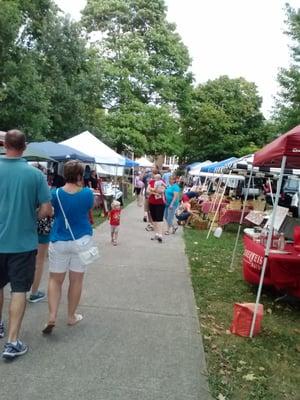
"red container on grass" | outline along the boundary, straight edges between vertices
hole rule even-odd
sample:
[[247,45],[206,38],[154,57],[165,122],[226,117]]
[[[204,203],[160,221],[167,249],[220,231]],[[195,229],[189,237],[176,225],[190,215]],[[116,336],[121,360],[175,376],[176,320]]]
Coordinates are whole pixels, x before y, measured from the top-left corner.
[[300,226],[295,226],[294,231],[294,246],[296,250],[300,250]]
[[[235,303],[234,306],[233,321],[231,326],[230,331],[234,334],[245,337],[249,337],[255,307],[255,303]],[[258,335],[261,329],[261,324],[263,317],[263,305],[259,303],[258,307],[254,329],[253,336]]]

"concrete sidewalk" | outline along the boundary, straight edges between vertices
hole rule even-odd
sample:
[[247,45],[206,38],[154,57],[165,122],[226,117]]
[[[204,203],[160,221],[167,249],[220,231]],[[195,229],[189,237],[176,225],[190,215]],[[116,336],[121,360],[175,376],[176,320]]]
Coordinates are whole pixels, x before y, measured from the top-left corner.
[[[181,232],[168,236],[163,244],[150,240],[151,234],[144,229],[145,224],[141,222],[142,210],[133,203],[123,211],[118,247],[111,246],[109,226],[106,222],[97,229],[96,237],[101,249],[102,257],[98,265],[90,266],[85,281],[83,294],[79,310],[84,316],[84,320],[76,326],[68,327],[65,322],[66,314],[66,294],[62,299],[57,326],[51,335],[45,337],[40,333],[47,317],[47,303],[29,304],[23,323],[21,337],[30,347],[28,354],[10,363],[0,360],[0,398],[14,400],[79,400],[211,400],[207,383],[204,354],[186,256]],[[4,318],[8,315],[6,305]],[[6,289],[6,298],[10,293]],[[45,288],[47,275],[45,272]]]

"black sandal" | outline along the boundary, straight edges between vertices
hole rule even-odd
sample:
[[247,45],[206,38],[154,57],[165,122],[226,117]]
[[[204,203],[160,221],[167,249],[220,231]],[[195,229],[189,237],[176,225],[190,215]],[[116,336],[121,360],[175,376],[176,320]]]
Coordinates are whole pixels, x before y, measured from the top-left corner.
[[55,327],[55,323],[53,322],[48,322],[45,326],[43,330],[42,331],[43,334],[51,334],[54,327]]

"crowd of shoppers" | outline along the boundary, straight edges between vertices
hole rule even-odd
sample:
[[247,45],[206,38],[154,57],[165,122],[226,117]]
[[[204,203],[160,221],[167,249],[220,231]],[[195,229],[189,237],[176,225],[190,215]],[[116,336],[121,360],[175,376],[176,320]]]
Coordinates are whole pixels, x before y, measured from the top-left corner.
[[160,174],[158,168],[148,169],[147,168],[144,173],[140,172],[138,174],[138,179],[142,180],[144,184],[144,190],[139,191],[139,196],[144,196],[144,214],[143,221],[148,223],[146,230],[155,232],[151,240],[156,240],[161,244],[163,241],[163,235],[174,234],[178,228],[178,224],[174,222],[181,199],[180,194],[181,190],[179,182],[180,178],[172,174],[171,170],[169,168],[165,173]]
[[[48,306],[48,317],[42,330],[42,334],[50,334],[56,326],[59,306],[61,300],[63,283],[68,275],[68,309],[66,319],[67,325],[72,326],[84,319],[77,311],[82,291],[84,275],[87,267],[80,256],[79,247],[91,243],[93,233],[90,216],[94,203],[93,187],[97,187],[97,179],[95,173],[78,161],[70,160],[64,164],[63,176],[59,176],[56,170],[51,182],[47,181],[45,173],[39,165],[33,166],[29,164],[21,157],[27,145],[25,136],[21,131],[12,130],[6,133],[4,145],[7,153],[0,160],[0,312],[0,338],[7,337],[2,354],[3,358],[11,360],[26,353],[29,346],[20,339],[20,330],[26,307],[26,293],[30,292],[28,301],[34,303],[44,300],[47,295],[39,287],[47,254],[49,253]],[[155,232],[151,239],[162,243],[164,234],[175,233],[178,226],[174,224],[175,213],[180,203],[180,189],[176,177],[169,171],[161,175],[157,169],[137,173],[134,182],[134,191],[137,197],[138,206],[144,205],[144,221],[149,223],[146,229]],[[111,228],[111,239],[113,246],[117,245],[121,211],[120,202],[115,200],[108,215]],[[4,298],[3,289],[10,282],[11,295],[8,320],[8,324],[3,324],[2,313]]]

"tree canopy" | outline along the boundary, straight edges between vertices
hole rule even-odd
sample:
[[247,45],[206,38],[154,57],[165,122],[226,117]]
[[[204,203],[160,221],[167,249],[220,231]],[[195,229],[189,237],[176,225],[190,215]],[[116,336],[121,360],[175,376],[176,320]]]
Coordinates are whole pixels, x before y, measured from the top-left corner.
[[166,19],[166,8],[164,0],[104,0],[100,2],[96,0],[88,0],[83,15],[83,23],[89,32],[97,31],[102,39],[94,45],[100,56],[104,88],[102,99],[103,104],[108,111],[108,115],[106,127],[118,150],[123,150],[125,145],[129,146],[137,153],[145,153],[158,154],[162,153],[173,154],[178,152],[180,139],[179,120],[180,116],[186,109],[191,89],[192,76],[188,71],[190,60],[188,52],[175,30],[175,25],[170,23]]
[[[234,79],[224,76],[194,87],[190,70],[191,60],[187,49],[176,31],[176,26],[167,20],[165,0],[88,0],[80,22],[75,22],[63,14],[52,0],[0,0],[0,130],[6,130],[16,127],[25,131],[29,140],[50,140],[59,141],[88,129],[106,143],[120,151],[130,148],[137,155],[145,154],[158,155],[162,154],[182,156],[186,160],[220,159],[234,155],[243,155],[265,144],[275,125],[264,120],[261,110],[261,99],[254,84],[242,78]],[[299,79],[299,14],[289,8],[289,32],[295,43],[292,52],[294,61],[290,70],[283,70],[279,77],[282,87],[276,118],[287,126],[298,124],[300,102]]]
[[292,128],[300,123],[300,9],[296,10],[288,5],[286,6],[287,20],[287,30],[286,34],[290,37],[292,44],[290,47],[291,59],[291,64],[289,68],[281,69],[281,70],[278,76],[278,80],[281,89],[279,94],[274,112],[274,117],[279,125],[282,132],[284,132]]
[[51,0],[0,0],[0,52],[1,56],[0,67],[0,104],[1,108],[0,117],[0,123],[1,129],[6,130],[12,127],[17,127],[25,131],[30,139],[47,139],[60,140],[75,132],[94,126],[99,118],[98,108],[102,106],[99,100],[101,89],[100,75],[96,55],[87,46],[87,39],[83,36],[81,26],[58,13],[58,9]]
[[262,135],[262,130],[264,118],[260,110],[262,100],[258,93],[255,83],[248,82],[243,78],[231,79],[227,76],[223,76],[219,78],[200,85],[195,89],[192,98],[192,104],[189,112],[183,120],[183,129],[185,141],[185,155],[188,160],[201,160],[206,159],[217,160],[236,155],[245,155],[249,147],[255,149],[260,145],[264,143],[264,135]]

